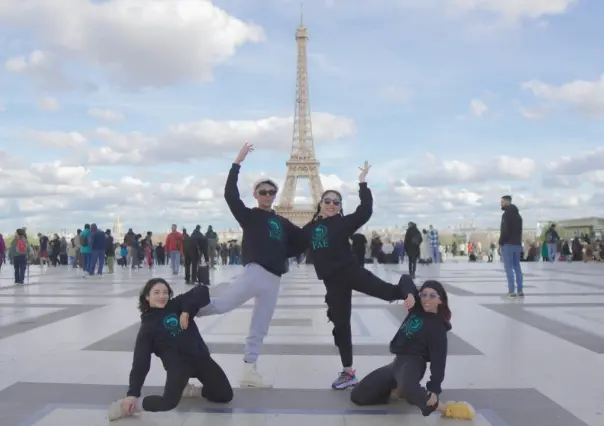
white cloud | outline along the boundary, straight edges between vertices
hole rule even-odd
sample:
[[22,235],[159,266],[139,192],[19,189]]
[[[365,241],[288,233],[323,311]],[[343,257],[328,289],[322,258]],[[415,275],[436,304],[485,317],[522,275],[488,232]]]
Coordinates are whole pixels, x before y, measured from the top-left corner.
[[124,115],[121,112],[110,109],[92,108],[88,110],[88,115],[100,119],[100,120],[112,122],[113,121],[121,121],[125,119]]
[[[165,132],[155,135],[148,135],[141,132],[120,133],[105,127],[98,128],[83,135],[78,132],[65,133],[61,132],[29,132],[30,139],[39,141],[43,144],[65,147],[81,148],[79,152],[80,158],[74,160],[79,164],[83,161],[88,164],[102,165],[111,164],[154,164],[172,162],[187,162],[191,160],[220,156],[224,153],[238,150],[245,141],[253,142],[259,149],[286,151],[291,150],[293,117],[270,117],[265,119],[253,120],[216,121],[210,119],[173,125]],[[324,113],[313,113],[312,118],[314,140],[321,142],[335,141],[355,135],[355,124],[350,118]],[[101,147],[86,144],[87,139],[95,139],[102,143]]]
[[[60,59],[57,55],[41,50],[35,50],[27,54],[12,57],[6,60],[4,66],[6,71],[10,73],[29,77],[35,81],[43,90],[50,91],[58,91],[77,90],[88,91],[93,90],[97,87],[91,83],[86,81],[80,82],[71,81],[69,77],[63,72]],[[2,23],[3,17],[2,10],[0,10],[0,23]]]
[[470,112],[476,117],[481,117],[488,112],[489,108],[488,107],[482,100],[478,99],[472,99],[470,103]]
[[566,13],[574,5],[578,3],[578,0],[532,0],[528,1],[522,0],[444,0],[445,3],[456,10],[464,12],[486,12],[496,14],[501,16],[507,20],[532,19],[537,19],[549,15],[557,15]]
[[523,88],[531,91],[534,96],[541,100],[554,103],[566,104],[580,113],[596,118],[600,118],[604,117],[604,74],[599,79],[593,81],[581,80],[577,80],[563,84],[559,86],[547,84],[537,80],[532,80],[522,84]]
[[61,132],[55,131],[49,132],[29,131],[24,135],[27,139],[49,148],[72,149],[85,149],[87,146],[87,138],[78,132]]
[[491,160],[472,163],[456,160],[439,160],[430,153],[424,163],[419,165],[416,171],[409,173],[405,180],[412,186],[427,187],[438,187],[463,183],[475,183],[502,180],[529,180],[535,171],[536,166],[535,161],[529,158],[518,158],[506,156],[499,156]]
[[50,97],[45,97],[39,101],[38,106],[41,109],[46,111],[55,112],[59,110],[59,105],[58,101],[54,98]]
[[247,43],[260,42],[265,38],[261,27],[233,17],[207,0],[116,0],[108,2],[95,2],[76,0],[53,1],[39,0],[22,1],[18,0],[5,0],[0,7],[0,26],[6,28],[24,29],[30,32],[44,48],[24,57],[10,59],[5,66],[13,72],[24,73],[30,69],[44,70],[56,78],[56,67],[50,66],[49,55],[43,51],[59,52],[67,59],[90,65],[101,70],[107,77],[120,86],[135,88],[150,86],[165,86],[185,81],[206,82],[212,78],[212,68],[233,56],[237,48]]
[[521,107],[519,110],[520,112],[526,119],[534,121],[544,119],[546,118],[551,108],[543,107],[529,108]]
[[597,149],[586,151],[573,155],[568,155],[562,156],[559,160],[553,161],[548,164],[548,173],[555,175],[566,175],[570,176],[575,175],[580,175],[584,173],[595,171],[603,169],[604,159],[604,148],[597,148]]
[[[89,167],[68,165],[58,162],[30,164],[0,151],[0,190],[3,194],[0,229],[7,232],[22,224],[38,230],[74,229],[86,222],[94,221],[102,227],[111,227],[114,215],[119,214],[125,227],[133,227],[138,231],[163,231],[169,224],[174,222],[190,227],[201,222],[204,226],[212,224],[219,229],[237,227],[223,199],[223,190],[229,163],[225,161],[223,172],[214,174],[204,173],[184,177],[168,173],[157,175],[156,169],[149,169],[149,175],[132,173],[120,174],[107,178],[98,178]],[[578,192],[576,187],[567,189],[550,187],[546,193],[534,185],[482,182],[459,188],[438,186],[429,187],[414,185],[403,179],[388,183],[369,179],[375,200],[375,212],[370,226],[391,226],[413,220],[423,226],[432,223],[439,227],[456,224],[472,218],[484,226],[497,226],[499,214],[498,201],[502,194],[512,194],[524,217],[528,227],[538,220],[576,216],[576,209],[581,207],[581,215],[595,215],[604,203],[601,192]],[[252,206],[251,185],[261,176],[269,176],[282,186],[285,170],[281,164],[270,170],[251,169],[244,165],[239,180],[240,191],[246,203]],[[356,181],[347,181],[335,174],[321,175],[324,187],[340,190],[343,194],[345,211],[350,212],[358,205],[358,185]],[[522,160],[499,161],[504,167],[518,167]],[[602,180],[601,173],[595,173],[588,176],[598,186]],[[305,191],[298,191],[298,198],[306,200]],[[375,164],[373,168],[382,169],[382,164]],[[20,182],[19,188],[12,185],[14,181]],[[468,168],[458,167],[469,175]]]

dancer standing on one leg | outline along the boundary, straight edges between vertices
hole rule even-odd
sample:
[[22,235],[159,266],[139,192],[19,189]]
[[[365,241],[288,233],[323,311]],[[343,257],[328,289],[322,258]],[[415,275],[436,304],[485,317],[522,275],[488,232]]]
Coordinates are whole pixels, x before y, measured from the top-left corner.
[[[190,325],[178,322],[182,312],[195,313],[201,307],[209,304],[209,294],[206,286],[198,286],[183,294],[173,297],[172,289],[163,278],[153,278],[146,283],[141,292],[139,299],[139,308],[141,312],[141,324],[136,341],[127,397],[110,405],[108,415],[110,421],[143,411],[154,412],[168,411],[174,409],[183,397],[201,396],[212,402],[221,403],[231,402],[233,396],[233,391],[227,377],[219,365],[213,360],[196,324],[192,321]],[[149,371],[152,352],[160,358],[167,373],[163,396],[153,395],[140,398],[142,386]],[[192,376],[196,378],[204,385],[201,389],[187,383]]]
[[[399,284],[404,292],[412,297],[406,299],[404,305],[410,311],[390,343],[390,351],[396,356],[393,362],[374,371],[361,380],[351,393],[351,401],[358,405],[379,405],[388,403],[392,395],[396,398],[405,398],[409,404],[417,406],[425,417],[436,411],[441,412],[444,416],[459,419],[473,419],[474,411],[469,404],[461,402],[442,403],[438,400],[442,390],[441,385],[444,380],[448,345],[447,333],[451,328],[450,322],[451,314],[448,304],[447,293],[438,281],[425,281],[419,292],[410,276],[402,275]],[[429,361],[431,376],[424,389],[420,384]]]
[[359,185],[360,204],[354,213],[344,216],[342,209],[342,196],[338,191],[328,190],[323,193],[313,220],[302,228],[306,239],[309,243],[316,273],[319,279],[322,279],[326,287],[327,317],[334,325],[333,334],[335,343],[340,353],[343,369],[331,387],[335,389],[344,389],[357,384],[353,361],[351,321],[352,295],[353,290],[387,301],[404,299],[399,286],[385,282],[360,265],[351,250],[349,239],[355,232],[369,220],[372,214],[372,195],[365,180],[370,167],[366,161],[364,167],[360,168]]
[[248,154],[253,150],[253,146],[246,143],[237,156],[230,170],[225,187],[225,198],[231,211],[243,230],[242,246],[244,270],[218,297],[212,299],[211,304],[200,310],[197,316],[202,316],[226,313],[242,305],[253,297],[254,304],[249,332],[245,345],[244,366],[244,373],[241,386],[250,387],[269,387],[258,374],[256,364],[264,338],[267,334],[277,303],[281,277],[284,273],[287,259],[302,253],[304,242],[302,230],[283,217],[276,214],[272,208],[278,189],[276,184],[268,178],[254,184],[254,197],[258,203],[258,208],[247,208],[240,197],[237,183],[240,166]]

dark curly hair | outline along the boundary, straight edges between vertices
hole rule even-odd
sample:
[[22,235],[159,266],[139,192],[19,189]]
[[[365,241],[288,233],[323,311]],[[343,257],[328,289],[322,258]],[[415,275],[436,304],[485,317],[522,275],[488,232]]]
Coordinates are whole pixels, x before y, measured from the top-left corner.
[[173,291],[168,283],[165,279],[161,278],[152,278],[147,281],[143,288],[141,290],[139,296],[138,308],[141,313],[148,311],[150,307],[147,297],[149,296],[151,291],[156,284],[162,284],[166,286],[168,290],[170,300],[173,296]]

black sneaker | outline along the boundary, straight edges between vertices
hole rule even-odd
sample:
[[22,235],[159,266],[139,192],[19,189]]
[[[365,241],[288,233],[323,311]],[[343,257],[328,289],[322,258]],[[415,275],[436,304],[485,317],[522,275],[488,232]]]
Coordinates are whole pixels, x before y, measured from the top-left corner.
[[512,299],[516,299],[517,298],[517,294],[515,293],[508,293],[508,298]]
[[523,292],[519,292],[518,294],[517,292],[517,297],[522,298],[526,297],[525,296]]

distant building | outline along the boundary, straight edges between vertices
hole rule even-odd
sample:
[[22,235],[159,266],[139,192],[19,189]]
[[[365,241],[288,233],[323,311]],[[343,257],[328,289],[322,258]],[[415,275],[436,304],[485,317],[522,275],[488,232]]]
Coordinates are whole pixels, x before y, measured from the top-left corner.
[[560,229],[561,236],[564,238],[570,238],[586,234],[592,238],[601,239],[604,232],[604,218],[594,217],[590,217],[586,218],[582,218],[553,221],[547,223],[555,223]]

